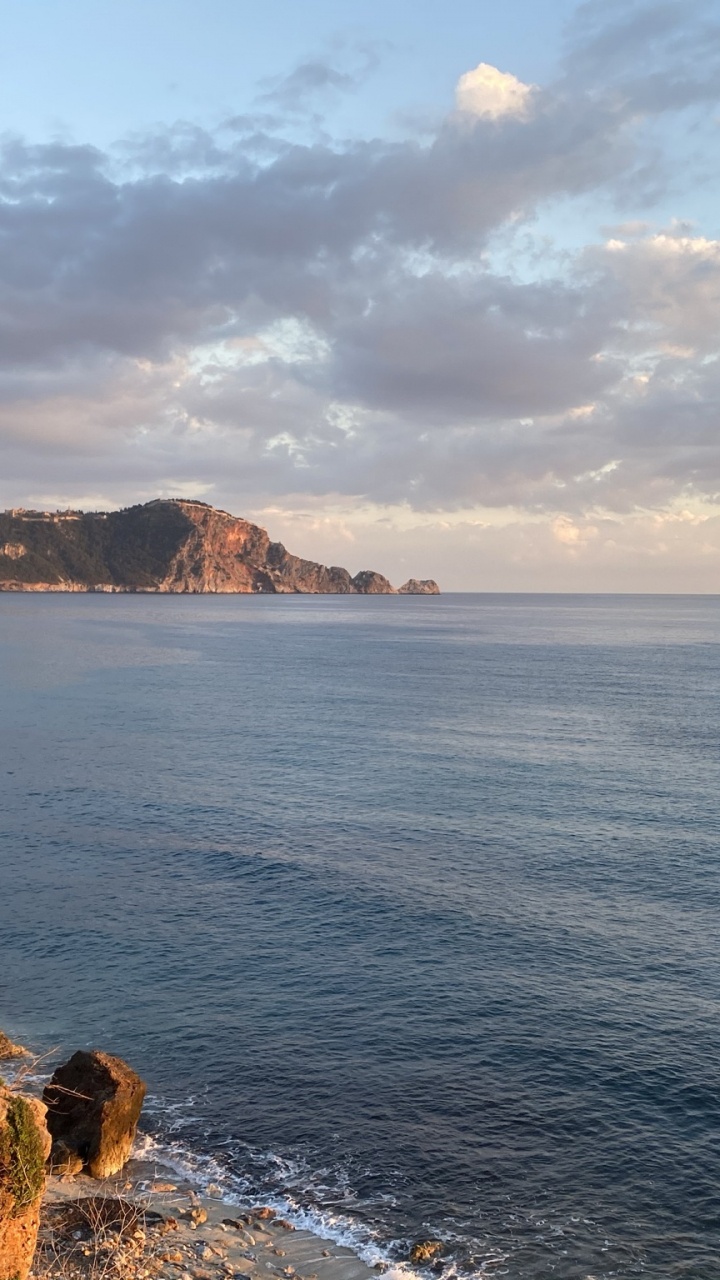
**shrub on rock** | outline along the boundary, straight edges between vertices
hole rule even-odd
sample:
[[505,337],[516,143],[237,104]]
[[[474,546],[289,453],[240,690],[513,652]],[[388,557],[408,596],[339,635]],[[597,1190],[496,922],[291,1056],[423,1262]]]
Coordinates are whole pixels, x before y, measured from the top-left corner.
[[44,1091],[43,1099],[48,1109],[47,1123],[53,1142],[53,1162],[66,1162],[69,1152],[76,1152],[90,1176],[98,1178],[108,1177],[120,1171],[129,1157],[146,1090],[145,1082],[122,1060],[99,1051],[77,1051],[65,1064],[57,1069]]
[[39,1222],[40,1204],[45,1184],[45,1163],[50,1147],[50,1139],[44,1121],[44,1107],[38,1100],[23,1098],[2,1087],[0,1091],[0,1280],[26,1280],[35,1251]]

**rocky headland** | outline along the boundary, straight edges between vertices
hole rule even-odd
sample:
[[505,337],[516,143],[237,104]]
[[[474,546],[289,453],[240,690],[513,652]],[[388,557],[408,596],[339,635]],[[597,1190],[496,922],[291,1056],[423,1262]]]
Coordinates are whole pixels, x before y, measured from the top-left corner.
[[0,514],[0,591],[79,592],[326,594],[439,594],[435,581],[411,579],[397,590],[382,574],[364,569],[352,577],[345,568],[324,565],[292,555],[262,528],[199,501],[159,500],[113,512],[39,512],[15,508]]

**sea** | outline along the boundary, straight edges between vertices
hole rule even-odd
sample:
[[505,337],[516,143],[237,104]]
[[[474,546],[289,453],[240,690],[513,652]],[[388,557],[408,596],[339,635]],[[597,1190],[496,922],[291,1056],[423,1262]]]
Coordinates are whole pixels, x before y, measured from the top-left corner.
[[430,597],[0,595],[0,1027],[55,1058],[92,1045],[125,1057],[149,1082],[139,1152],[235,1203],[266,1203],[402,1274],[413,1240],[441,1239],[440,1276],[575,1280],[635,1277],[689,1280],[720,1277],[720,597],[453,595]]

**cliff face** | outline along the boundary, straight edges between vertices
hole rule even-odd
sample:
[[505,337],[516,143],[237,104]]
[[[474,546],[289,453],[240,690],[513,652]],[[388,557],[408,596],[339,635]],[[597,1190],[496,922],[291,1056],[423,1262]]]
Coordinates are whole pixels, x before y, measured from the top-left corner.
[[[31,591],[121,591],[175,593],[288,593],[395,594],[395,590],[384,576],[366,569],[353,577],[342,567],[329,567],[291,555],[282,544],[271,542],[265,529],[198,502],[179,500],[161,500],[111,513],[42,513],[16,510],[0,515],[0,590]],[[413,590],[409,582],[400,591]]]

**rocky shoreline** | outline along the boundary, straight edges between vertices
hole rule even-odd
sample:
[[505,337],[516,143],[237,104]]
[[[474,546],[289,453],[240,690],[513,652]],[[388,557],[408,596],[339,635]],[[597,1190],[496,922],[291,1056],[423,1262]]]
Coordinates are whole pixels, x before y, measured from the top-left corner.
[[369,1280],[374,1271],[350,1250],[293,1226],[265,1205],[234,1207],[211,1195],[200,1196],[171,1169],[132,1159],[119,1176],[101,1182],[84,1174],[50,1176],[45,1194],[37,1250],[29,1280]]
[[[352,1250],[284,1218],[270,1205],[251,1203],[231,1206],[218,1187],[209,1184],[203,1196],[177,1169],[134,1155],[132,1149],[146,1085],[126,1063],[99,1051],[78,1051],[46,1082],[41,1098],[37,1096],[37,1060],[15,1071],[9,1084],[0,1080],[0,1280],[369,1280],[373,1273],[414,1275],[408,1264],[381,1262],[372,1267]],[[416,1241],[407,1257],[410,1264],[434,1264],[443,1248],[438,1241]],[[13,1064],[32,1055],[0,1032],[0,1062]]]

